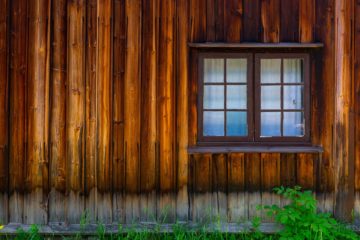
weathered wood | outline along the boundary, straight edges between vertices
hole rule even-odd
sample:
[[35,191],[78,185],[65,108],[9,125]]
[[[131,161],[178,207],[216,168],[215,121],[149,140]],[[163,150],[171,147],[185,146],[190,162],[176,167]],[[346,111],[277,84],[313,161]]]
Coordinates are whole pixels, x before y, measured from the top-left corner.
[[84,167],[85,133],[85,81],[84,77],[85,69],[85,10],[86,8],[84,0],[68,1],[68,53],[67,64],[68,68],[66,122],[66,135],[67,141],[66,150],[67,152],[66,157],[67,175],[66,179],[67,183],[67,192],[68,196],[67,200],[66,219],[69,223],[78,223],[84,210],[84,201],[81,194],[84,190]]
[[260,19],[261,13],[260,0],[243,0],[244,15],[243,16],[243,39],[244,41],[255,42],[259,41],[261,38],[261,26],[260,28],[261,22],[261,17]]
[[249,219],[253,219],[256,216],[261,216],[261,212],[257,210],[257,206],[261,204],[261,183],[262,179],[261,177],[262,173],[261,160],[261,155],[257,153],[250,153],[245,155],[245,180],[247,196],[248,211],[248,215]]
[[315,181],[314,176],[314,162],[315,156],[311,154],[297,154],[296,161],[296,165],[297,173],[296,178],[297,176],[297,185],[301,186],[303,189],[308,190],[313,190],[314,188]]
[[225,0],[224,2],[225,6],[224,15],[224,24],[225,28],[224,33],[226,42],[240,42],[241,38],[242,26],[243,4],[243,0]]
[[85,72],[85,122],[86,126],[85,131],[85,142],[86,140],[85,149],[85,192],[86,196],[85,203],[85,207],[89,223],[90,222],[96,222],[96,196],[97,192],[96,185],[97,143],[97,109],[97,104],[96,100],[98,88],[97,87],[97,36],[98,31],[97,24],[98,26],[97,9],[97,0],[91,0],[87,2],[86,9],[86,33],[85,65],[86,63]]
[[51,79],[50,83],[51,101],[50,124],[50,183],[51,191],[49,197],[49,222],[57,222],[64,221],[65,217],[65,207],[66,175],[66,131],[65,127],[66,117],[66,97],[67,51],[67,5],[65,0],[56,0],[52,2],[52,21],[51,26],[53,30],[52,35],[52,45],[51,49],[52,53],[51,58]]
[[[360,133],[360,117],[359,119],[360,113],[360,48],[359,44],[355,44],[354,49],[354,79],[355,83],[354,84],[355,98],[354,100],[355,104],[354,109],[356,118],[355,119],[355,205],[354,203],[355,216],[358,220],[360,215]],[[355,1],[355,15],[354,13],[355,19],[354,18],[355,25],[355,32],[354,41],[359,43],[360,39],[360,1]]]
[[177,148],[177,188],[176,215],[178,220],[188,220],[188,214],[189,203],[188,198],[188,177],[189,173],[188,171],[189,167],[188,146],[188,119],[189,115],[188,106],[188,101],[184,101],[184,99],[188,99],[189,95],[188,90],[188,83],[189,79],[188,75],[189,67],[189,57],[187,45],[189,38],[189,27],[188,0],[179,0],[177,3],[176,11],[177,9],[177,50],[176,54],[177,70],[176,77],[177,75],[177,100],[176,98],[177,104],[176,114]]
[[308,43],[313,41],[314,37],[315,15],[315,5],[316,1],[310,0],[299,0],[299,38],[300,42],[304,43]]
[[112,121],[112,74],[111,56],[112,58],[111,47],[112,42],[111,37],[112,31],[111,27],[112,9],[112,4],[111,0],[103,0],[98,2],[98,8],[97,12],[98,16],[98,23],[97,27],[98,31],[97,42],[97,106],[97,147],[96,176],[98,193],[97,194],[97,220],[104,223],[111,223],[112,219],[111,184],[112,180],[111,161],[112,158],[111,153]]
[[207,0],[206,3],[206,41],[209,42],[213,42],[215,41],[216,31],[216,11],[218,6],[216,6],[217,2],[216,0]]
[[0,10],[0,134],[0,202],[0,209],[3,209],[0,212],[0,223],[6,224],[8,220],[8,185],[9,181],[8,176],[8,168],[9,164],[8,151],[9,143],[8,145],[9,129],[9,104],[9,77],[8,79],[9,73],[9,57],[9,37],[9,13],[10,1],[6,0],[1,0],[0,5],[3,7]]
[[219,42],[223,42],[224,40],[224,4],[224,0],[215,0],[215,41]]
[[[270,153],[268,154],[261,154],[261,186],[262,194],[261,199],[262,205],[280,205],[280,198],[277,194],[273,193],[273,188],[280,185],[280,153]],[[271,221],[274,219],[269,218],[263,211],[262,215],[263,221]]]
[[281,24],[280,25],[280,41],[283,42],[298,42],[299,38],[299,1],[303,1],[301,0],[281,0],[280,5],[281,5],[281,9],[280,11],[281,15],[280,20]]
[[[322,162],[319,174],[321,176],[321,180],[319,184],[319,192],[317,195],[319,202],[319,208],[323,210],[333,210],[334,173],[332,167],[333,163],[332,152],[333,121],[334,117],[334,84],[335,86],[334,77],[335,66],[334,63],[334,20],[333,16],[334,10],[334,1],[330,0],[317,0],[316,5],[316,15],[315,40],[324,43],[324,47],[321,55],[319,59],[321,72],[320,77],[323,81],[317,81],[317,88],[318,109],[321,109],[317,115],[318,126],[321,126],[320,136],[316,136],[314,140],[318,139],[324,148],[324,152],[322,155]],[[316,141],[314,144],[318,144]]]
[[202,42],[206,40],[206,12],[204,11],[206,8],[206,1],[208,0],[189,0],[190,2],[190,20],[191,24],[190,31],[190,36],[191,42]]
[[228,190],[227,188],[228,194],[228,222],[243,222],[248,220],[248,207],[245,189],[245,153],[233,153],[228,155],[227,173],[228,183]]
[[121,0],[116,0],[114,3],[114,19],[113,48],[113,123],[113,141],[112,139],[113,147],[113,155],[112,167],[113,175],[112,179],[113,191],[113,222],[124,222],[125,218],[125,208],[123,192],[125,184],[125,170],[124,147],[124,81],[126,44],[126,40],[125,36],[126,32],[125,9],[125,1]]
[[261,0],[261,20],[263,32],[262,35],[262,41],[266,43],[272,42],[279,42],[280,38],[280,0]]
[[10,47],[10,97],[9,138],[9,222],[16,222],[21,223],[23,220],[23,198],[19,195],[23,193],[25,180],[25,163],[26,159],[25,148],[26,126],[26,113],[25,109],[26,103],[27,62],[27,33],[28,29],[27,24],[27,1],[24,5],[24,1],[16,0],[11,3],[10,20],[11,24]]
[[354,137],[353,133],[354,129],[353,93],[352,89],[354,85],[353,78],[353,65],[354,44],[353,40],[354,32],[353,24],[354,12],[354,7],[353,2],[347,1],[335,0],[335,89],[335,108],[334,131],[334,154],[335,192],[335,216],[342,220],[352,221],[352,212],[354,204]]
[[188,45],[193,48],[206,49],[232,49],[236,50],[237,49],[262,49],[266,48],[273,49],[279,49],[283,48],[284,50],[289,49],[315,49],[324,47],[324,43],[281,43],[277,42],[273,43],[261,43],[255,42],[233,43],[228,43],[216,42],[214,43],[189,43]]
[[219,221],[226,222],[228,219],[228,163],[227,154],[214,154],[212,157],[211,170],[210,175],[211,173],[211,194],[212,192],[211,201],[212,201],[211,206],[211,214],[212,220],[218,219]]
[[158,213],[163,212],[166,207],[168,209],[167,216],[167,221],[173,221],[175,218],[175,200],[173,195],[175,188],[175,181],[176,177],[175,172],[175,164],[174,157],[176,156],[175,151],[175,143],[176,139],[175,132],[175,112],[173,111],[175,104],[175,68],[174,48],[175,40],[174,18],[175,10],[175,0],[166,0],[160,2],[160,25],[159,48],[161,50],[159,53],[159,67],[158,78],[159,82],[158,87],[159,106],[158,113],[159,127],[158,131],[159,137],[159,163],[160,181],[159,186],[161,195],[159,197]]
[[126,0],[125,6],[126,8],[127,30],[126,28],[127,41],[125,71],[124,100],[124,117],[125,129],[124,133],[125,149],[126,182],[125,186],[127,195],[126,196],[126,221],[131,223],[139,218],[140,214],[139,210],[140,206],[138,195],[140,188],[139,174],[140,154],[140,88],[141,84],[140,73],[140,58],[141,50],[140,46],[141,40],[141,0]]
[[[280,182],[281,186],[288,187],[293,187],[296,185],[297,171],[296,158],[296,154],[292,153],[286,153],[284,154],[280,154]],[[281,206],[283,206],[289,203],[289,201],[285,199],[281,198]]]
[[24,217],[26,223],[39,223],[43,224],[47,222],[47,197],[41,193],[44,191],[45,195],[48,190],[48,143],[46,140],[46,129],[48,122],[48,118],[46,112],[46,107],[48,100],[46,92],[49,83],[47,77],[48,66],[47,63],[48,39],[50,36],[48,32],[48,24],[50,6],[49,1],[31,1],[29,5],[29,33],[28,56],[28,77],[27,96],[28,94],[27,109],[28,119],[27,126],[28,130],[26,156],[27,156],[26,167],[26,176],[25,185],[27,193],[25,199]]

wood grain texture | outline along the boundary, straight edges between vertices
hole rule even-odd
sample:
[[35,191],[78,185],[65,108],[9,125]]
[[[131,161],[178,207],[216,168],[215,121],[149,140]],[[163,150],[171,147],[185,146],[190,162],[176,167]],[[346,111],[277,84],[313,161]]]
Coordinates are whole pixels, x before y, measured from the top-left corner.
[[26,128],[26,112],[25,108],[26,104],[27,64],[27,33],[28,29],[27,24],[27,3],[25,4],[21,1],[14,0],[16,1],[12,1],[10,13],[11,31],[10,39],[11,43],[10,48],[10,111],[9,122],[10,120],[9,132],[9,216],[9,222],[23,222],[23,198],[19,195],[24,191],[25,179],[25,170],[26,152],[25,148]]
[[4,210],[0,212],[0,222],[7,223],[8,219],[8,180],[9,182],[8,173],[9,160],[8,156],[9,144],[8,140],[9,136],[9,117],[9,80],[8,76],[9,72],[9,38],[8,38],[10,30],[9,19],[10,2],[7,0],[1,0],[0,5],[3,7],[0,11],[0,133],[1,131],[0,138],[0,208]]
[[353,40],[354,32],[353,26],[354,10],[353,2],[336,0],[335,3],[335,43],[335,101],[334,144],[335,202],[335,216],[343,220],[351,221],[351,215],[354,204],[354,141],[353,130],[354,132],[353,91],[354,82],[353,75],[353,65],[354,44]]
[[316,1],[310,0],[299,0],[299,38],[300,42],[305,43],[312,42],[314,39],[315,16],[315,5]]
[[89,0],[86,5],[86,34],[85,63],[85,126],[85,182],[85,195],[86,193],[85,207],[90,222],[96,222],[96,196],[97,192],[96,185],[96,179],[97,175],[96,171],[97,159],[97,101],[96,101],[98,92],[97,83],[97,47],[98,25],[97,0]]
[[141,198],[141,220],[146,221],[152,220],[156,213],[156,172],[158,168],[157,164],[158,162],[157,146],[158,142],[157,129],[158,124],[157,119],[157,103],[158,99],[157,90],[158,83],[157,74],[157,68],[159,36],[159,1],[148,1],[144,0],[142,6],[143,10],[142,21],[143,28],[142,35],[142,53],[143,53],[141,62],[142,72],[141,97],[141,146],[140,157],[141,161],[140,166],[140,189],[143,194]]
[[246,191],[248,196],[247,198],[248,210],[248,214],[249,220],[256,216],[261,217],[261,212],[257,210],[257,206],[261,203],[261,199],[262,171],[262,167],[261,154],[257,153],[249,153],[245,155],[245,170],[246,168],[245,177]]
[[240,42],[241,38],[242,28],[243,6],[243,1],[241,0],[225,0],[224,2],[225,6],[224,13],[224,31],[225,41],[228,42]]
[[41,223],[43,224],[47,222],[47,197],[42,195],[41,190],[46,194],[48,190],[48,147],[47,136],[48,120],[47,109],[49,100],[47,93],[49,82],[47,77],[48,65],[47,52],[49,51],[48,40],[50,36],[48,31],[50,2],[45,0],[43,1],[30,1],[29,6],[29,33],[28,56],[28,75],[27,96],[28,94],[27,109],[28,118],[27,127],[28,130],[26,156],[27,154],[26,169],[26,174],[25,185],[27,193],[24,204],[27,206],[24,210],[25,223]]
[[67,143],[66,147],[67,185],[68,200],[66,217],[68,222],[72,223],[76,223],[80,221],[81,215],[84,210],[84,201],[81,194],[84,190],[84,165],[85,135],[85,75],[84,77],[85,69],[85,12],[86,6],[84,0],[68,1],[68,57],[67,59],[68,73],[66,123],[66,133]]
[[300,0],[281,0],[280,5],[281,3],[280,28],[280,41],[283,42],[298,42],[299,40],[299,1],[302,1]]
[[308,190],[314,190],[315,181],[314,176],[314,171],[315,161],[316,157],[312,154],[297,154],[296,164],[297,174],[297,185],[301,186],[303,189]]
[[262,41],[266,43],[271,42],[279,42],[280,40],[280,0],[261,0],[261,20],[263,32],[262,35]]
[[125,208],[123,191],[125,187],[125,162],[124,139],[124,83],[125,75],[126,37],[125,2],[124,0],[116,0],[114,3],[114,15],[113,46],[113,137],[112,141],[113,147],[112,149],[113,153],[112,169],[113,173],[112,181],[113,191],[113,222],[124,222],[125,218]]
[[140,158],[140,102],[141,70],[140,66],[141,46],[141,0],[126,0],[125,6],[125,10],[127,22],[127,26],[126,31],[127,39],[125,71],[124,100],[124,113],[125,129],[124,133],[125,149],[126,182],[125,186],[127,194],[126,205],[126,222],[132,222],[139,218],[139,200],[137,195],[140,189]]
[[51,192],[49,198],[49,222],[57,222],[62,221],[65,217],[65,202],[66,180],[66,130],[65,126],[66,118],[66,92],[67,70],[67,2],[64,0],[56,0],[52,2],[52,11],[51,13],[53,21],[51,26],[53,30],[52,35],[52,42],[51,49],[52,53],[50,70],[51,74],[50,89],[51,95],[50,130],[50,174],[50,182]]
[[[356,115],[355,122],[355,199],[356,197],[354,207],[356,217],[359,218],[360,214],[360,173],[360,118],[358,117],[360,114],[360,46],[357,44],[355,44],[354,49],[355,56],[354,57],[354,88],[355,99],[354,100],[355,104],[354,109]],[[355,1],[355,7],[354,5],[355,15],[354,13],[355,19],[354,18],[355,25],[355,32],[354,41],[359,43],[360,39],[360,1]]]
[[211,211],[211,215],[214,219],[218,219],[223,222],[226,222],[228,218],[228,161],[227,154],[213,154],[212,158],[211,167],[211,188],[212,196]]
[[244,10],[243,19],[243,40],[246,41],[251,42],[255,42],[260,41],[261,37],[261,0],[243,0],[243,6]]

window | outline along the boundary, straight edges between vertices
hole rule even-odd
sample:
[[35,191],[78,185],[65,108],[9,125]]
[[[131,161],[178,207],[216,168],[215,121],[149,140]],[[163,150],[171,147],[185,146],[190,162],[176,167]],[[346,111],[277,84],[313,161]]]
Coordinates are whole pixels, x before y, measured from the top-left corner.
[[309,54],[301,53],[297,54],[291,53],[280,54],[276,53],[201,53],[199,59],[200,72],[199,83],[198,136],[200,142],[309,142],[310,128],[309,104],[310,100],[309,85]]

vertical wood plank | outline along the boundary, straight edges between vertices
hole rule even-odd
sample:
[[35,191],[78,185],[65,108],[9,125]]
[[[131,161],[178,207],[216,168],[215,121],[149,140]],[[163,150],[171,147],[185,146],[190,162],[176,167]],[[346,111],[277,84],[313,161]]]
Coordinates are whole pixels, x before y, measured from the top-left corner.
[[[273,193],[273,188],[280,185],[280,153],[269,153],[267,154],[261,154],[261,165],[262,171],[261,169],[262,197],[262,205],[280,205],[280,198],[277,194]],[[264,221],[272,221],[272,219],[266,216],[266,215],[263,211],[262,217]]]
[[193,42],[202,42],[206,41],[206,15],[204,10],[206,9],[206,1],[208,0],[189,0],[190,2],[190,11],[189,9],[190,15],[191,26],[190,33],[190,37]]
[[314,184],[314,158],[313,154],[307,154],[303,153],[301,154],[297,154],[297,160],[296,158],[297,166],[297,185],[301,186],[303,190],[313,190]]
[[141,102],[142,109],[141,114],[141,162],[140,166],[141,170],[140,176],[141,182],[141,221],[152,221],[156,215],[156,187],[157,139],[157,78],[158,34],[158,21],[159,15],[158,10],[158,1],[151,1],[143,0],[143,6],[142,24],[143,28],[142,35],[142,53],[143,53],[141,65],[142,69]]
[[256,210],[257,206],[261,204],[261,192],[262,178],[261,155],[258,153],[249,153],[245,155],[245,178],[247,198],[248,210],[248,216],[250,220],[257,216],[261,216],[261,212]]
[[317,89],[318,109],[322,109],[318,113],[317,119],[318,125],[323,127],[319,133],[320,135],[317,139],[320,141],[313,144],[319,144],[321,143],[324,149],[324,153],[322,153],[322,157],[319,176],[321,176],[317,198],[319,202],[319,209],[326,211],[333,211],[333,203],[334,181],[334,173],[332,167],[333,163],[332,152],[333,144],[332,140],[333,132],[334,110],[335,95],[334,90],[335,80],[334,76],[335,72],[334,53],[335,44],[334,43],[334,0],[316,0],[316,17],[315,40],[324,43],[321,56],[318,60],[320,61],[320,69],[322,69],[320,76],[323,81],[318,81]]
[[188,101],[184,101],[184,99],[188,99],[189,95],[188,90],[188,85],[189,57],[187,44],[189,39],[189,16],[188,9],[189,5],[187,0],[179,0],[177,3],[177,48],[176,46],[177,52],[177,107],[177,150],[178,148],[177,157],[177,200],[176,204],[177,210],[177,219],[184,221],[188,220],[188,210],[189,206],[188,195],[188,179],[189,159],[187,151],[188,143],[188,118],[189,114],[188,109]]
[[212,201],[211,205],[212,207],[211,216],[213,217],[213,221],[219,220],[222,222],[227,222],[228,218],[228,167],[227,163],[228,159],[226,154],[215,154],[212,156],[211,171],[211,181],[212,179],[211,185]]
[[[175,144],[175,109],[175,83],[174,78],[175,74],[174,49],[175,31],[174,26],[175,0],[166,0],[160,2],[160,18],[159,49],[162,49],[159,53],[158,98],[159,96],[159,150],[160,192],[158,210],[158,217],[167,221],[173,221],[175,217],[175,209],[176,209],[174,196],[175,184]],[[164,212],[166,215],[166,219],[162,216]]]
[[255,42],[260,40],[261,38],[261,4],[260,0],[243,0],[243,6],[244,10],[243,17],[243,40],[246,41]]
[[314,37],[315,17],[315,5],[316,1],[310,0],[299,0],[299,38],[300,42],[304,43],[308,43],[313,41]]
[[97,142],[97,169],[97,187],[98,191],[97,196],[97,221],[104,223],[112,223],[112,216],[111,181],[112,174],[111,169],[111,144],[112,130],[111,126],[112,112],[112,79],[111,46],[112,42],[111,38],[112,28],[111,30],[112,6],[112,0],[102,0],[98,2],[98,8],[97,12],[98,18],[97,55],[98,59],[97,64]]
[[[288,187],[293,187],[296,185],[297,181],[297,169],[296,154],[285,153],[281,153],[283,154],[280,154],[280,180],[281,186]],[[289,203],[289,201],[285,199],[281,198],[281,206],[283,206]]]
[[192,163],[191,163],[193,168],[192,183],[193,198],[192,199],[192,220],[196,222],[203,223],[207,223],[211,218],[212,207],[211,198],[211,164],[212,158],[211,154],[194,154],[191,159]]
[[50,183],[51,191],[49,197],[49,222],[60,222],[65,220],[65,209],[66,173],[66,131],[65,127],[66,117],[66,83],[67,65],[66,61],[67,57],[67,5],[65,0],[54,0],[52,3],[52,18],[53,20],[51,25],[52,29],[51,70],[51,79],[50,84],[51,95],[50,132]]
[[8,149],[9,123],[8,119],[9,114],[9,110],[8,106],[9,102],[9,80],[9,70],[8,72],[9,64],[8,58],[9,52],[9,39],[8,37],[10,32],[9,29],[9,10],[10,2],[7,0],[1,0],[0,4],[2,7],[0,10],[0,133],[0,187],[0,224],[6,224],[8,220],[8,163]]
[[280,38],[280,0],[261,0],[261,20],[263,32],[262,34],[262,38],[263,42],[268,43],[274,43],[279,42]]
[[28,99],[27,105],[28,117],[28,121],[27,125],[28,129],[27,146],[26,152],[27,156],[26,173],[26,184],[27,193],[25,199],[24,223],[38,223],[43,224],[47,223],[47,206],[48,174],[48,143],[46,139],[48,121],[48,117],[46,113],[49,101],[47,92],[49,82],[47,70],[49,71],[48,67],[47,51],[49,51],[48,40],[50,36],[48,32],[50,1],[45,0],[43,1],[30,1],[29,8],[29,30],[28,61],[28,85],[27,89]]
[[215,0],[207,0],[206,5],[206,41],[209,42],[213,42],[215,41],[216,31],[216,11],[217,9],[215,5],[216,5],[217,1]]
[[126,30],[127,38],[127,46],[125,72],[124,114],[125,128],[124,134],[125,146],[126,186],[126,221],[131,223],[139,218],[140,214],[139,210],[140,206],[139,198],[138,194],[140,189],[139,173],[140,161],[139,157],[140,147],[140,95],[141,83],[140,74],[141,34],[141,0],[126,0],[125,7],[126,5],[126,11],[127,26]]
[[26,158],[25,149],[26,125],[26,112],[25,108],[26,104],[26,94],[27,70],[27,33],[28,29],[27,22],[27,4],[20,0],[14,0],[11,5],[10,18],[11,25],[10,46],[10,123],[9,146],[9,218],[9,222],[14,222],[21,223],[23,220],[23,198],[20,194],[24,192],[25,174],[24,170]]
[[232,43],[240,42],[241,38],[242,26],[243,4],[243,0],[225,0],[224,3],[225,4],[224,11],[224,26],[225,30],[224,33],[226,42],[234,42]]
[[113,75],[114,73],[113,82],[114,86],[113,87],[113,138],[113,167],[112,165],[113,175],[112,182],[113,188],[113,222],[124,222],[125,218],[125,208],[123,191],[125,186],[125,170],[124,147],[124,84],[126,45],[126,39],[125,2],[124,0],[114,0],[114,23],[113,46]]
[[299,40],[299,1],[303,1],[301,0],[281,0],[281,16],[280,23],[281,21],[280,27],[281,25],[280,32],[280,41],[285,42],[298,42]]
[[97,0],[88,0],[86,7],[86,43],[85,56],[86,54],[85,63],[86,64],[85,71],[85,88],[86,92],[85,107],[85,122],[86,126],[85,131],[85,139],[86,143],[85,150],[85,197],[85,207],[88,217],[89,222],[96,223],[96,168],[97,160],[96,156],[97,150],[97,131],[96,127],[97,121],[97,89],[97,37],[98,33],[97,25],[98,21],[97,14]]
[[67,173],[67,199],[66,220],[70,223],[78,223],[84,210],[84,200],[82,196],[84,180],[84,155],[85,145],[84,147],[85,139],[84,131],[85,125],[85,81],[84,77],[85,69],[85,48],[85,7],[85,0],[68,1],[68,66],[67,104],[66,119],[66,132],[67,144],[66,149],[67,153],[66,157]]
[[227,175],[228,181],[228,222],[244,222],[248,220],[248,206],[247,199],[245,191],[245,154],[241,153],[231,153],[228,157],[228,165],[227,167],[228,171]]
[[[355,214],[356,219],[359,220],[360,214],[360,116],[360,58],[360,47],[357,43],[354,47],[355,48],[354,53],[355,53],[354,60],[354,73],[355,86],[354,84],[355,92],[355,117],[356,115],[355,122],[355,202],[354,206]],[[360,42],[360,1],[355,1],[355,15],[354,13],[355,19],[355,34],[354,38],[355,43]]]
[[354,202],[354,127],[354,115],[353,108],[354,102],[353,85],[354,87],[353,76],[353,65],[354,43],[353,39],[354,33],[353,23],[354,15],[354,1],[347,1],[335,0],[335,90],[335,106],[334,139],[334,150],[335,186],[335,194],[334,213],[337,218],[346,221],[351,221]]
[[[225,8],[224,0],[215,0],[215,10],[215,41],[219,42],[223,42],[224,40],[224,16]],[[209,24],[208,22],[207,24]]]

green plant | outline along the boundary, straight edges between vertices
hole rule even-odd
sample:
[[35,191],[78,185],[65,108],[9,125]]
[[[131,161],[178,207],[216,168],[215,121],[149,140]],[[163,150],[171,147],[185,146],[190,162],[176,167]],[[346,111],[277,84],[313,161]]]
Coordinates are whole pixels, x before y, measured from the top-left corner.
[[39,233],[39,227],[36,225],[31,225],[29,230],[27,231],[21,228],[18,228],[17,231],[15,239],[18,240],[42,240],[43,238]]
[[269,217],[274,217],[275,221],[283,226],[282,230],[278,234],[280,240],[335,240],[339,239],[344,240],[352,240],[359,239],[357,235],[342,224],[338,222],[328,213],[317,213],[316,208],[317,202],[311,191],[301,191],[301,187],[297,186],[293,188],[278,187],[273,190],[278,194],[282,196],[286,199],[290,200],[289,204],[283,207],[280,207],[276,205],[268,206],[262,206],[258,209],[264,209]]

